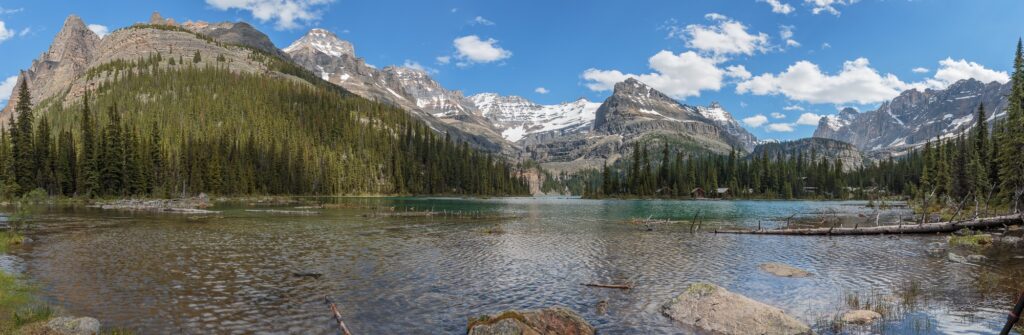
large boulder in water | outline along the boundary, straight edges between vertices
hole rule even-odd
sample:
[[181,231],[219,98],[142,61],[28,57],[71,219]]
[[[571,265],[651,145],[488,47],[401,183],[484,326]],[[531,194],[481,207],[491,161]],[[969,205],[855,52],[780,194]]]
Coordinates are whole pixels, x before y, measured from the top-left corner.
[[728,291],[716,285],[707,283],[693,283],[685,291],[662,307],[662,313],[668,317],[685,325],[697,328],[703,331],[718,334],[812,334],[810,326],[788,315],[780,309]]
[[487,315],[471,320],[468,325],[468,335],[564,335],[594,335],[596,330],[579,315],[573,311],[562,307],[552,307],[540,310],[512,311],[507,311],[494,315]]
[[97,319],[89,317],[57,317],[46,322],[47,334],[64,335],[90,335],[99,334],[100,328],[100,323]]
[[784,277],[801,278],[806,277],[811,275],[811,273],[801,269],[795,267],[780,263],[765,263],[758,266],[761,270],[776,276]]

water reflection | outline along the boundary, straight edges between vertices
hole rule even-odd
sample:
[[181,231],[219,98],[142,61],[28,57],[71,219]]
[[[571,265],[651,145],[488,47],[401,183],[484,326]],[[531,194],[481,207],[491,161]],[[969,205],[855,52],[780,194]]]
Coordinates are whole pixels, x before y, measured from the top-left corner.
[[[677,334],[680,330],[659,312],[660,306],[695,280],[710,281],[747,296],[777,306],[811,325],[843,311],[846,292],[890,291],[908,281],[920,282],[928,303],[912,315],[884,325],[886,332],[946,333],[967,330],[996,333],[1006,302],[990,299],[976,289],[977,267],[924,256],[925,245],[943,238],[935,236],[847,237],[842,238],[689,234],[689,224],[664,225],[650,232],[622,223],[638,216],[689,221],[699,212],[711,231],[717,226],[777,225],[795,212],[816,216],[826,209],[853,215],[874,213],[861,203],[784,201],[602,201],[571,199],[495,199],[485,200],[400,198],[396,199],[327,199],[336,205],[313,209],[316,215],[245,211],[250,204],[227,204],[212,218],[55,209],[42,215],[37,241],[21,253],[29,274],[41,283],[47,296],[73,314],[95,316],[108,325],[132,329],[142,333],[284,333],[333,334],[335,330],[323,298],[327,294],[339,304],[350,328],[361,333],[464,333],[467,318],[511,308],[536,308],[559,304],[575,309],[603,333]],[[783,262],[814,273],[806,279],[775,278],[757,269],[763,262]],[[425,211],[502,214],[489,217],[364,215],[385,208]],[[586,282],[630,282],[635,288],[629,291],[584,287]],[[988,269],[998,275],[1024,266],[1012,256]],[[323,273],[319,279],[294,276],[294,272]],[[597,312],[599,301],[607,301],[607,313]],[[294,209],[295,205],[282,206],[264,208]]]

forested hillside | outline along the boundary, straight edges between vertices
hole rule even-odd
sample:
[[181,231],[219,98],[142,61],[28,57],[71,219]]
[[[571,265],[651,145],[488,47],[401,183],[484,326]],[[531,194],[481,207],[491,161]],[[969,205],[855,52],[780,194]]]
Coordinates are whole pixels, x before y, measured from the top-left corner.
[[25,85],[19,86],[15,117],[0,138],[0,178],[3,196],[14,196],[40,187],[51,195],[128,196],[149,195],[158,196],[207,193],[222,194],[442,194],[506,195],[527,193],[525,183],[513,173],[513,166],[438,134],[399,109],[354,96],[317,78],[288,62],[255,51],[251,54],[270,68],[293,76],[239,72],[201,61],[204,57],[216,58],[216,64],[229,62],[222,56],[196,53],[191,57],[163,57],[159,53],[133,61],[116,61],[92,68],[87,76],[107,78],[82,101],[66,103],[57,99],[46,99],[33,109]]

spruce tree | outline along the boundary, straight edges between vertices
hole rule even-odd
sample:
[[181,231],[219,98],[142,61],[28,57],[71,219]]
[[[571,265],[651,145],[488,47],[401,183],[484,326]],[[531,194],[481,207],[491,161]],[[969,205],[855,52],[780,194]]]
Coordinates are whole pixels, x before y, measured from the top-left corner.
[[87,91],[83,100],[83,104],[80,127],[81,141],[81,155],[79,165],[78,182],[77,194],[89,197],[98,195],[100,191],[100,175],[97,148],[96,127],[93,116],[89,107],[89,94]]
[[15,176],[21,192],[27,192],[37,187],[35,178],[37,170],[36,166],[35,151],[33,143],[33,123],[34,119],[32,113],[31,96],[27,86],[27,80],[23,80],[18,92],[18,101],[15,108],[16,121],[12,129],[13,151],[15,170]]

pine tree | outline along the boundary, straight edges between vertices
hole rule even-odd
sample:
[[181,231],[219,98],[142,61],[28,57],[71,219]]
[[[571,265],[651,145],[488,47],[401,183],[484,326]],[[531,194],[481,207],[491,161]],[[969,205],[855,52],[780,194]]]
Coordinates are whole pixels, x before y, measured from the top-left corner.
[[57,176],[60,193],[66,196],[71,196],[75,194],[78,183],[77,178],[77,157],[73,134],[69,131],[65,131],[61,133],[58,142],[58,147],[56,163],[57,165]]
[[79,164],[78,181],[78,188],[76,193],[89,197],[98,195],[100,191],[100,176],[96,138],[96,128],[93,117],[89,107],[89,93],[86,92],[83,103],[80,127],[81,141],[81,155]]
[[1019,39],[1014,60],[1011,90],[1008,100],[1007,115],[1002,128],[1000,141],[999,178],[1001,185],[1000,189],[1006,199],[1012,202],[1012,208],[1020,210],[1021,195],[1024,191],[1024,47]]
[[35,152],[33,142],[33,123],[34,119],[32,113],[31,97],[27,85],[27,80],[23,80],[18,93],[18,103],[16,104],[15,111],[16,120],[13,125],[12,132],[13,153],[15,169],[15,177],[19,186],[20,192],[27,192],[37,187],[35,178],[37,170],[36,165]]
[[115,105],[108,110],[108,120],[101,144],[102,150],[101,156],[99,160],[100,164],[100,177],[103,193],[107,195],[124,195],[124,149],[120,117]]
[[51,143],[51,131],[46,117],[40,119],[34,144],[35,154],[36,178],[36,187],[41,188],[51,195],[58,193],[55,171],[55,163],[53,153],[53,147]]
[[164,188],[163,181],[165,177],[165,167],[162,148],[163,144],[161,140],[158,124],[154,122],[152,128],[148,156],[150,167],[150,180],[148,183],[151,193],[163,192]]

